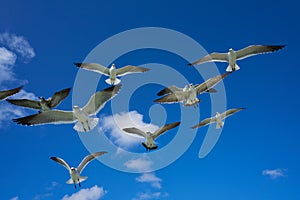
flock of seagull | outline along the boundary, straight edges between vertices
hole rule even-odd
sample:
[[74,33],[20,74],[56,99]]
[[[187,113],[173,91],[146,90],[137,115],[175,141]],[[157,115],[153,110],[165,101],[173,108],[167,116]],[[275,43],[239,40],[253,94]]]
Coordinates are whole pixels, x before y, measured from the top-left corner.
[[[121,80],[117,78],[128,74],[146,72],[151,69],[129,65],[117,69],[113,63],[110,68],[96,63],[74,63],[74,65],[80,68],[102,74],[109,77],[105,82],[111,86],[105,89],[99,91],[93,94],[85,106],[81,107],[74,105],[72,110],[62,110],[54,109],[69,95],[71,88],[67,88],[57,92],[47,99],[39,96],[39,100],[26,99],[5,99],[19,92],[23,86],[9,90],[0,91],[0,100],[4,99],[8,102],[14,105],[39,110],[36,114],[14,119],[12,120],[18,124],[30,126],[32,125],[53,124],[62,124],[75,123],[73,128],[79,132],[86,132],[90,131],[97,126],[99,120],[96,116],[106,103],[117,95],[122,85],[120,84]],[[187,64],[192,66],[207,62],[228,62],[228,66],[225,73],[211,78],[200,84],[192,84],[186,85],[182,88],[174,85],[165,88],[156,94],[161,97],[153,102],[164,103],[176,103],[181,102],[185,106],[192,106],[197,107],[200,100],[197,96],[205,92],[212,93],[218,92],[213,87],[233,72],[241,68],[235,62],[247,57],[265,53],[273,52],[284,48],[284,45],[251,45],[235,52],[231,47],[227,53],[212,53],[194,62]],[[135,127],[124,128],[123,131],[133,136],[143,137],[146,141],[142,143],[147,151],[153,150],[158,148],[155,141],[158,137],[167,131],[180,125],[181,121],[169,124],[165,124],[153,133],[149,132],[145,132]],[[71,167],[62,159],[58,157],[51,157],[51,159],[65,167],[69,171],[70,179],[65,183],[74,184],[76,190],[77,182],[81,187],[81,182],[88,178],[80,175],[83,170],[88,163],[97,157],[107,153],[102,151],[87,155],[77,167]],[[245,108],[234,108],[226,111],[221,114],[217,111],[216,115],[205,119],[190,128],[195,129],[212,123],[216,123],[216,130],[224,126],[224,119],[244,109]]]

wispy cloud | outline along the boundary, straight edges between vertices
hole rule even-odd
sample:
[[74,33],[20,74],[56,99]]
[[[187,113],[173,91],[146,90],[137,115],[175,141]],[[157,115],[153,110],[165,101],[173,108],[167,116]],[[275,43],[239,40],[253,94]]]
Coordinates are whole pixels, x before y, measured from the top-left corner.
[[137,170],[139,172],[143,172],[152,170],[151,169],[151,165],[152,167],[153,162],[147,158],[135,158],[137,159],[132,159],[124,163],[124,164],[128,169]]
[[159,127],[153,124],[148,124],[144,122],[143,121],[143,115],[139,113],[136,111],[131,111],[129,112],[124,112],[115,114],[111,116],[104,117],[101,121],[100,128],[101,126],[100,131],[106,132],[110,132],[111,140],[117,145],[121,147],[129,148],[135,145],[140,144],[143,139],[135,137],[136,136],[132,134],[128,134],[122,130],[123,128],[134,127],[139,128],[140,130],[153,132],[159,128]]
[[15,54],[4,47],[0,47],[0,81],[0,85],[4,82],[9,81],[13,81],[16,79],[13,70],[17,57]]
[[145,183],[149,183],[153,188],[160,189],[163,187],[161,185],[162,179],[158,178],[154,173],[145,173],[140,176],[136,178],[137,183],[138,182]]
[[43,194],[39,194],[35,195],[36,196],[32,199],[35,200],[42,200],[50,197],[53,196],[53,193],[47,193]]
[[265,176],[267,176],[271,178],[272,179],[277,179],[277,178],[286,176],[285,173],[286,169],[275,169],[271,170],[268,169],[264,170],[263,169],[262,174]]
[[169,196],[168,193],[164,192],[141,192],[143,193],[138,193],[137,196],[132,199],[133,200],[143,200],[154,199],[158,199],[165,198]]
[[66,195],[61,199],[64,200],[98,200],[104,196],[104,195],[108,192],[102,188],[104,187],[100,187],[96,185],[91,188],[85,189],[81,189],[81,190],[77,192],[72,194],[71,196],[67,195]]
[[11,200],[19,200],[19,198],[20,197],[16,196],[10,199]]

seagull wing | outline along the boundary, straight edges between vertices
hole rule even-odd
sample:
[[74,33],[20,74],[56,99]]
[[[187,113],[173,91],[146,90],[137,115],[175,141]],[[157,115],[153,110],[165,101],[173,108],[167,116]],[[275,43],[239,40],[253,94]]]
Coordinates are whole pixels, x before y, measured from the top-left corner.
[[227,57],[227,53],[212,53],[192,63],[187,64],[191,66],[193,65],[197,65],[202,63],[211,62],[217,61],[220,62],[228,62]]
[[114,97],[118,92],[121,87],[121,84],[118,85],[114,86],[113,86],[97,92],[92,95],[88,103],[83,107],[83,111],[84,111],[89,115],[94,115],[98,113],[106,103],[108,101]]
[[169,130],[174,128],[178,126],[181,122],[174,122],[176,123],[167,124],[161,127],[157,130],[155,131],[153,135],[153,139],[155,139],[161,135],[162,134]]
[[40,102],[35,100],[21,99],[8,99],[5,101],[7,101],[12,104],[19,106],[30,108],[36,109],[40,110],[41,109]]
[[158,92],[157,95],[160,96],[171,93],[174,93],[176,91],[181,91],[184,89],[180,88],[176,87],[178,86],[173,85],[168,87],[167,87],[164,89]]
[[236,59],[241,60],[239,59],[243,59],[247,57],[253,56],[257,54],[260,54],[272,52],[279,50],[285,47],[285,45],[251,45],[247,47],[237,51],[236,54]]
[[143,131],[139,129],[134,127],[129,127],[131,128],[124,128],[123,131],[126,131],[124,132],[135,134],[144,138],[148,137],[147,136],[147,134]]
[[121,68],[117,69],[116,75],[118,76],[122,76],[133,73],[139,73],[148,71],[151,69],[140,67],[139,67],[128,65],[129,66],[125,66]]
[[207,118],[203,120],[194,126],[190,128],[196,129],[194,128],[200,128],[198,127],[204,126],[208,124],[216,122],[216,118],[214,117],[210,117],[212,118]]
[[99,64],[95,63],[75,63],[73,64],[77,66],[77,67],[92,71],[96,72],[97,73],[103,74],[109,76],[109,69]]
[[59,105],[63,99],[64,99],[68,96],[71,89],[72,88],[67,88],[55,93],[54,94],[51,98],[50,103],[50,107],[53,108]]
[[244,108],[236,108],[234,109],[230,109],[221,114],[221,118],[223,119],[231,115],[232,115],[237,112],[246,109]]
[[69,165],[67,164],[69,163],[67,163],[62,159],[58,157],[50,157],[50,159],[51,159],[65,167],[69,172],[71,169]]
[[181,102],[187,99],[187,96],[185,95],[189,95],[188,94],[182,91],[176,91],[176,92],[169,94],[161,98],[154,100],[154,102],[165,103],[170,103]]
[[45,111],[38,114],[35,114],[20,118],[14,119],[12,120],[18,124],[25,125],[31,126],[30,125],[49,124],[59,124],[72,123],[76,121],[76,120],[73,116],[73,112],[71,111],[52,110],[46,111]]
[[0,91],[0,100],[5,99],[7,97],[17,93],[24,87],[22,86],[20,86],[20,87],[9,90]]
[[79,172],[80,173],[81,173],[87,164],[94,159],[99,156],[103,155],[104,154],[108,152],[100,151],[102,152],[97,152],[89,155],[84,158],[78,166],[77,169]]
[[201,84],[200,83],[197,87],[196,85],[197,96],[198,95],[204,92],[208,91],[222,80],[232,72],[227,72],[221,75],[219,75],[209,79]]

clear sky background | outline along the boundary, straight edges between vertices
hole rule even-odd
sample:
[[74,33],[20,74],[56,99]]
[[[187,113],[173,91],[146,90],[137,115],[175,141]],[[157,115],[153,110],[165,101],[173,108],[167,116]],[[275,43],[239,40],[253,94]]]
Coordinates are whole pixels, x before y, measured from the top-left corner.
[[[49,159],[52,155],[63,158],[73,166],[77,166],[83,157],[90,153],[85,147],[71,125],[47,125],[32,127],[26,127],[14,124],[10,119],[34,113],[32,110],[15,107],[4,101],[0,101],[1,168],[1,199],[25,200],[29,199],[40,200],[56,199],[73,200],[77,198],[95,200],[101,199],[116,200],[170,199],[175,200],[188,199],[192,200],[205,199],[300,199],[300,172],[299,99],[299,76],[300,70],[297,62],[300,42],[299,11],[300,6],[297,2],[288,0],[283,2],[279,1],[176,1],[87,1],[83,2],[73,1],[1,1],[0,24],[0,90],[25,85],[24,90],[13,98],[24,97],[35,98],[39,96],[49,97],[56,91],[73,86],[78,69],[72,63],[84,60],[91,50],[104,40],[120,32],[139,27],[162,27],[182,32],[197,41],[208,52],[225,52],[230,48],[239,49],[252,44],[283,44],[287,45],[283,50],[270,54],[256,56],[239,61],[241,70],[224,79],[228,108],[239,107],[248,108],[227,120],[219,141],[209,155],[203,159],[198,159],[198,153],[208,127],[199,128],[195,139],[186,152],[177,160],[167,167],[151,173],[125,173],[110,168],[95,160],[86,167],[82,175],[90,176],[82,185],[81,190],[75,190],[73,186],[65,184],[69,177],[67,171],[61,166]],[[187,61],[160,51],[151,50],[145,53],[130,54],[115,61],[118,66],[130,64],[139,65],[146,63],[163,63],[181,72],[191,82],[200,84],[203,80],[193,75],[194,69],[186,66]],[[130,103],[130,108],[139,123],[151,123],[149,112],[158,91],[162,88],[157,85],[147,85],[142,87],[134,94]],[[179,105],[163,105],[167,112],[167,124],[180,120]],[[210,116],[210,96],[204,93],[201,97],[201,119]],[[163,147],[173,138],[177,128],[158,138],[159,147]],[[109,102],[100,113],[102,124],[110,120]],[[70,110],[72,106],[72,94],[59,105],[59,109]],[[127,143],[131,151],[145,153],[139,142]],[[220,72],[224,72],[227,65],[223,63],[217,63]],[[97,89],[103,89],[109,86],[102,79]],[[116,144],[120,144],[107,130],[106,135]],[[137,74],[128,76],[141,78],[145,74]],[[200,65],[195,68],[207,68],[211,65]],[[152,123],[153,128],[163,125]],[[148,91],[146,99],[143,95],[143,91]],[[117,97],[112,101],[122,101]],[[99,151],[106,151],[99,146]]]

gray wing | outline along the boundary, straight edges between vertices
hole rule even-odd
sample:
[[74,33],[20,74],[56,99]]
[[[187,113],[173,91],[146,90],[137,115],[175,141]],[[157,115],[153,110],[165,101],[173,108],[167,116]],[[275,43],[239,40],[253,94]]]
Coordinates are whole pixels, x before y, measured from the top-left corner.
[[15,105],[29,108],[36,109],[40,110],[41,108],[40,102],[35,100],[21,99],[7,99],[6,101],[10,103]]
[[148,71],[151,69],[140,67],[138,67],[129,65],[118,69],[117,70],[116,75],[118,76],[122,76],[133,73],[139,73]]
[[227,53],[212,53],[192,63],[187,64],[190,66],[201,64],[201,63],[212,62],[216,61],[221,62],[228,62],[227,55]]
[[196,129],[194,128],[198,128],[202,126],[203,126],[216,122],[216,118],[214,117],[210,117],[212,118],[207,118],[203,120],[194,126],[190,128]]
[[96,72],[97,73],[103,74],[109,76],[109,69],[104,66],[101,65],[96,63],[75,63],[73,64],[77,66],[77,67],[92,71]]
[[5,99],[7,97],[17,93],[24,87],[22,86],[20,86],[20,87],[9,90],[0,91],[0,100]]
[[118,85],[114,86],[113,86],[97,92],[92,95],[89,101],[82,109],[89,115],[94,115],[98,113],[106,103],[108,101],[114,97],[118,92],[121,87],[121,84]]
[[239,59],[243,59],[247,57],[253,56],[257,54],[267,53],[276,51],[281,49],[285,47],[285,45],[251,45],[247,47],[240,50],[236,51],[236,57],[239,61]]
[[69,165],[67,164],[69,163],[67,163],[62,159],[58,157],[50,157],[50,159],[51,159],[65,167],[69,172],[71,170]]
[[232,115],[237,112],[246,109],[244,108],[236,108],[234,109],[230,109],[221,114],[221,118],[223,119],[231,115]]
[[72,88],[67,88],[55,93],[54,94],[51,98],[50,103],[50,108],[52,108],[56,107],[60,104],[62,100],[66,98],[68,96],[71,89]]
[[[227,72],[221,75],[219,75],[209,79],[201,84],[200,84],[196,87],[197,95],[198,95],[204,92],[210,91],[212,88],[213,87],[226,77],[232,72]],[[213,89],[212,91],[214,91]]]
[[181,91],[184,89],[180,88],[176,87],[178,86],[173,85],[168,87],[167,87],[164,89],[158,92],[157,95],[160,96],[171,93],[174,93],[176,91]]
[[14,119],[12,120],[18,124],[25,125],[31,126],[30,125],[49,124],[59,124],[72,123],[76,121],[76,120],[73,116],[73,112],[69,111],[53,110],[48,110],[50,111],[45,111],[38,114],[35,114],[20,118]]
[[84,158],[78,166],[77,169],[79,172],[80,173],[81,173],[87,164],[94,159],[99,156],[103,155],[104,154],[108,152],[100,151],[102,152],[97,152],[89,155]]
[[178,91],[173,93],[172,93],[165,96],[161,98],[154,100],[154,102],[165,103],[170,103],[181,102],[187,99],[188,95],[187,97],[188,94],[183,92],[184,91]]
[[156,131],[155,131],[153,135],[153,139],[155,139],[161,135],[162,134],[169,130],[174,128],[178,126],[181,122],[174,122],[176,123],[167,124],[161,127]]
[[135,134],[140,136],[144,138],[148,137],[147,136],[147,134],[139,129],[134,127],[129,127],[131,128],[124,128],[123,131],[126,131],[124,132]]

